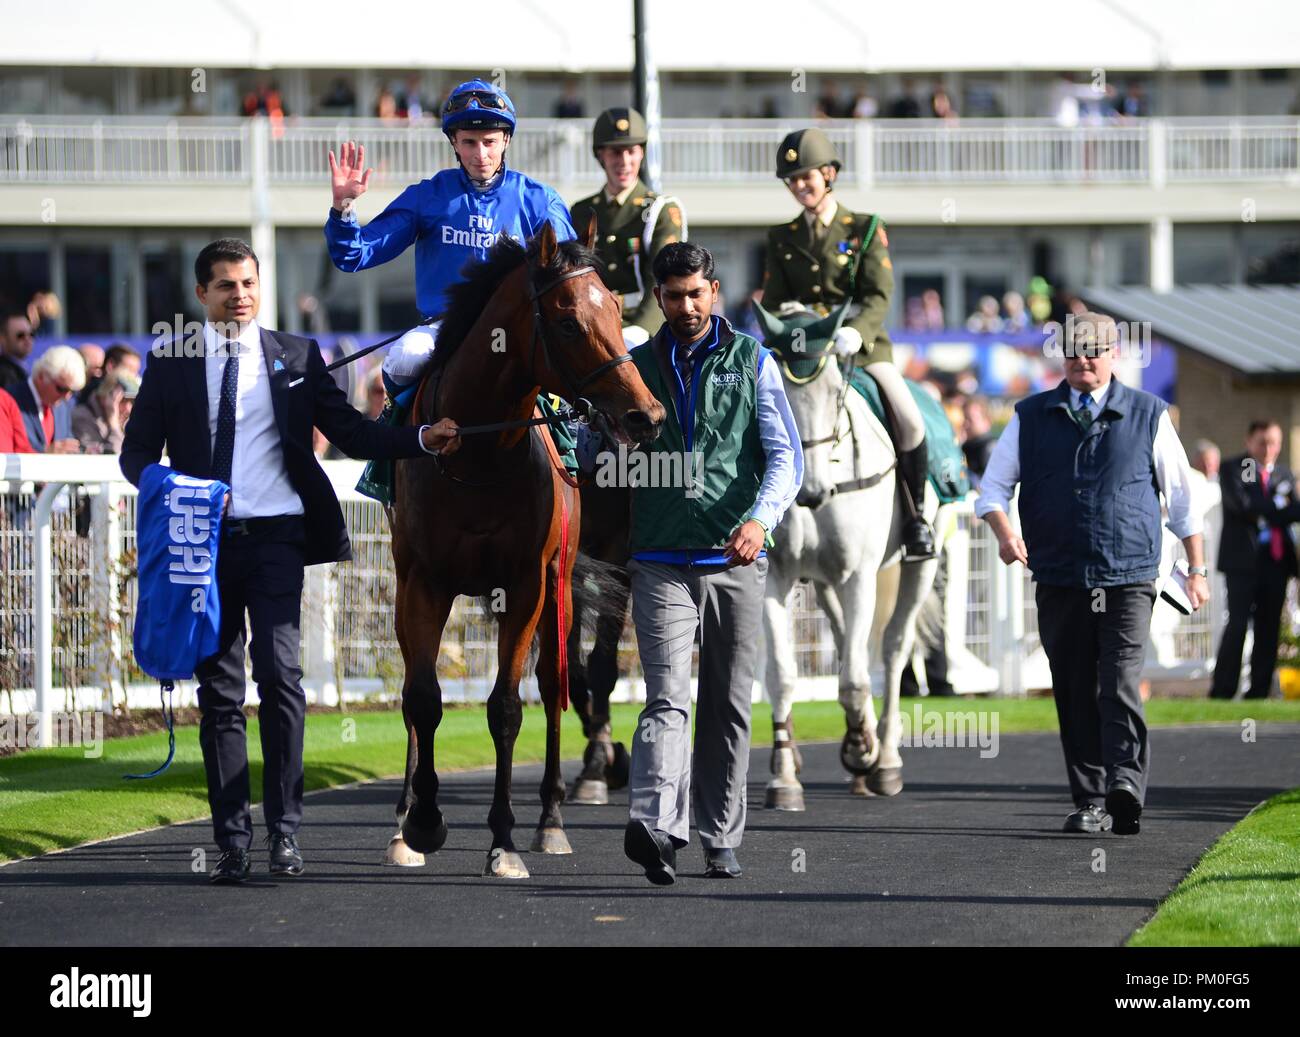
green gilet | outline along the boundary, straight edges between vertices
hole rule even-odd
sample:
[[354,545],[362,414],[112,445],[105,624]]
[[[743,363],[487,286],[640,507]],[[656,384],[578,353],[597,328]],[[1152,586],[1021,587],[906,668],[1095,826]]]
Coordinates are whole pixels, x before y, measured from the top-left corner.
[[[668,412],[659,439],[641,449],[646,455],[642,479],[629,467],[632,495],[631,551],[720,549],[755,504],[766,464],[757,418],[757,385],[758,341],[718,321],[719,343],[694,364],[694,386],[686,386],[687,398],[683,404],[671,360],[672,341],[666,325],[651,341],[633,349],[631,355],[644,382]],[[633,453],[628,462],[640,461]]]

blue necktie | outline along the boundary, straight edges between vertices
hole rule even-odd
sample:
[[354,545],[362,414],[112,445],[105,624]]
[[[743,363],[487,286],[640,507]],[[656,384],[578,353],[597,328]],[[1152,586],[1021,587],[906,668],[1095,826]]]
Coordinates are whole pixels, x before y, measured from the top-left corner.
[[1075,413],[1076,420],[1082,429],[1087,430],[1091,425],[1093,418],[1090,408],[1093,402],[1091,394],[1086,392],[1080,395],[1079,408]]
[[240,346],[238,341],[229,342],[230,353],[223,369],[215,444],[213,452],[212,477],[230,485],[231,481],[235,433],[236,404]]

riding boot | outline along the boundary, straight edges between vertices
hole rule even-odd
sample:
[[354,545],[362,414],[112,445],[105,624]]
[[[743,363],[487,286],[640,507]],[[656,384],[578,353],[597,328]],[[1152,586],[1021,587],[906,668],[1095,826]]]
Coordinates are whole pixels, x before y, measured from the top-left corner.
[[[357,491],[388,506],[393,503],[395,491],[395,473],[394,462],[390,459],[373,459],[368,462],[356,487]],[[379,423],[393,427],[400,427],[405,424],[410,413],[418,387],[419,380],[403,386],[391,380],[385,371],[382,377],[387,394],[383,410],[377,419]]]
[[931,559],[937,556],[933,531],[924,518],[922,512],[928,465],[927,443],[923,440],[914,450],[900,453],[898,457],[899,489],[908,518],[903,532],[904,562],[916,562]]

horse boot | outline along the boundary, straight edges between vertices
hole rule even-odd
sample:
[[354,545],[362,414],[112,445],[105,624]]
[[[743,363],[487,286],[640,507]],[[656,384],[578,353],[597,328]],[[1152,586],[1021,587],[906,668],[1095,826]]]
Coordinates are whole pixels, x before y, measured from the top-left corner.
[[786,811],[800,812],[805,810],[803,788],[798,777],[803,762],[793,739],[792,719],[784,722],[773,722],[773,743],[770,768],[773,776],[766,787],[764,808]]
[[903,531],[903,562],[922,562],[936,557],[934,533],[922,513],[926,480],[928,476],[928,452],[926,440],[922,440],[921,444],[913,450],[898,453],[899,489],[908,518]]
[[583,758],[583,770],[574,783],[572,802],[581,805],[604,805],[608,804],[609,784],[606,771],[613,765],[615,759],[609,717],[593,715],[584,725],[588,741]]

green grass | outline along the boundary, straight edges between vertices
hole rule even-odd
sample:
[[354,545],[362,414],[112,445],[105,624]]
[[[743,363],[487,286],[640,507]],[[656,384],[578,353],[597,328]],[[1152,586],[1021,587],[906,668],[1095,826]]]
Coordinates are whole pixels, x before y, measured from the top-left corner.
[[1270,798],[1220,838],[1162,904],[1152,919],[1130,938],[1130,946],[1300,946],[1300,787]]
[[[176,760],[164,776],[146,781],[123,781],[122,774],[152,770],[166,755],[166,733],[105,740],[102,757],[88,760],[79,748],[35,750],[0,759],[0,860],[23,857],[151,827],[201,817],[208,814],[203,770],[196,727],[178,728]],[[346,714],[312,714],[306,719],[305,786],[309,790],[402,773],[405,756],[405,736],[399,712],[363,712]],[[1300,722],[1300,702],[1221,702],[1205,700],[1157,700],[1147,705],[1150,724],[1257,721]],[[436,759],[439,772],[491,765],[495,759],[482,708],[448,708],[438,732]],[[909,718],[916,703],[928,711],[997,711],[999,733],[1056,730],[1055,709],[1051,699],[906,700],[902,704]],[[835,701],[797,704],[794,714],[799,741],[837,740],[843,733],[843,713]],[[545,753],[541,709],[528,708],[514,754],[517,762],[540,761]],[[261,761],[256,719],[247,725],[253,801],[261,799]],[[614,737],[629,743],[639,706],[617,704],[613,709]],[[582,744],[576,719],[566,715],[562,735],[564,756],[580,756]],[[762,704],[754,710],[754,744],[771,744],[770,710]]]

